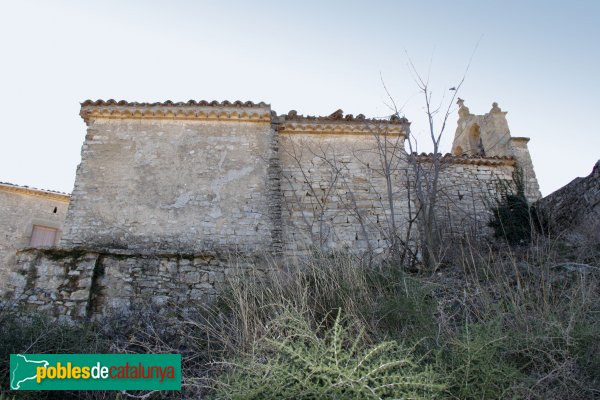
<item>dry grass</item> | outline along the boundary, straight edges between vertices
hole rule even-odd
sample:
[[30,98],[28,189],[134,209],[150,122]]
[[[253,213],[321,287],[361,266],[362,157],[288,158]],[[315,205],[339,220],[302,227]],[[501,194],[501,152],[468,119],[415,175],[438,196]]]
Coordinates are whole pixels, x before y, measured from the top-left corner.
[[[454,258],[434,274],[406,273],[397,265],[366,266],[345,254],[319,254],[298,264],[264,274],[233,275],[217,301],[209,306],[186,304],[185,310],[176,304],[162,310],[149,307],[127,316],[112,316],[95,326],[48,329],[48,324],[36,319],[3,319],[12,323],[0,327],[2,353],[57,351],[89,352],[100,349],[112,352],[179,352],[183,354],[184,390],[180,393],[152,393],[146,398],[203,398],[214,394],[213,389],[221,384],[246,386],[261,378],[237,373],[253,363],[278,360],[277,368],[293,378],[296,364],[285,357],[295,327],[282,324],[290,314],[301,322],[308,342],[293,342],[294,349],[318,349],[331,338],[332,329],[339,329],[338,309],[343,317],[343,334],[358,340],[340,343],[339,352],[345,352],[347,365],[351,365],[352,356],[387,343],[404,350],[403,355],[418,363],[413,372],[417,375],[427,370],[443,390],[431,398],[470,398],[586,399],[600,396],[600,270],[596,253],[581,254],[577,249],[560,242],[541,239],[529,246],[517,248],[487,245],[464,240],[454,245]],[[72,394],[44,393],[45,398],[116,398],[114,393],[82,393]],[[266,381],[272,393],[283,392],[294,382],[280,379],[281,389]],[[321,393],[317,374],[309,376],[314,393]],[[7,364],[4,360],[0,374],[5,375]],[[233,392],[219,391],[220,396],[228,397]],[[17,393],[17,398],[27,398],[28,394]],[[322,395],[327,398],[326,383]]]

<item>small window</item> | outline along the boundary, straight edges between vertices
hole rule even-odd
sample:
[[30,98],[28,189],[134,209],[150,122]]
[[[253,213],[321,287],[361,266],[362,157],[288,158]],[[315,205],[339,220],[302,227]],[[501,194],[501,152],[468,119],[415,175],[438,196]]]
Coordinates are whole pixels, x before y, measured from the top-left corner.
[[34,225],[30,241],[30,246],[37,247],[54,246],[55,244],[58,230],[54,228],[47,227],[38,225]]

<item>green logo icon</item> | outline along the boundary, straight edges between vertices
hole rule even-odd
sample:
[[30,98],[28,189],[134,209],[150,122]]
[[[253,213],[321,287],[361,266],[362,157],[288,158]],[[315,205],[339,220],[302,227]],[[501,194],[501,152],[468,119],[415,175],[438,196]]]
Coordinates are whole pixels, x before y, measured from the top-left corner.
[[[37,379],[37,367],[48,367],[49,363],[47,360],[38,360],[28,359],[25,355],[17,354],[15,355],[11,354],[10,359],[11,364],[10,385],[11,390],[21,390],[21,384],[27,381]],[[14,368],[13,365],[13,355],[14,357]]]
[[10,390],[181,390],[181,355],[177,354],[10,354]]

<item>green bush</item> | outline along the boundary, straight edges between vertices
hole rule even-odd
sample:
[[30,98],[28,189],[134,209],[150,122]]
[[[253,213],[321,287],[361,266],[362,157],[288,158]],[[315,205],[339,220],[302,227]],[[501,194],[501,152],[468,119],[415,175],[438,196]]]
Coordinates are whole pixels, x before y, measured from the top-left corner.
[[[230,275],[216,303],[209,307],[201,304],[170,305],[162,312],[148,305],[138,312],[107,317],[100,324],[60,324],[43,317],[0,312],[0,352],[5,355],[0,370],[0,386],[8,381],[8,354],[18,352],[169,352],[182,354],[183,391],[150,393],[148,399],[204,398],[208,393],[216,398],[434,398],[439,399],[552,398],[585,399],[598,397],[600,386],[600,279],[591,267],[579,272],[556,268],[556,243],[539,242],[528,247],[479,247],[465,241],[455,265],[431,274],[410,274],[391,265],[367,266],[348,255],[316,256],[297,265],[262,273],[246,268],[246,275]],[[74,392],[22,393],[13,394],[18,399],[114,399],[113,392]]]
[[349,332],[342,324],[339,312],[332,327],[321,338],[304,318],[294,313],[286,313],[275,322],[274,330],[256,351],[238,362],[232,364],[232,370],[219,379],[215,399],[271,399],[278,398],[301,399],[333,399],[434,398],[442,393],[444,386],[431,366],[420,363],[411,350],[393,341],[382,342],[372,346],[365,346],[361,334],[351,340]]
[[541,231],[541,220],[535,208],[530,205],[525,195],[525,185],[523,181],[522,172],[517,170],[513,175],[513,179],[512,184],[508,185],[503,182],[499,182],[498,189],[500,196],[496,201],[496,205],[491,208],[492,216],[487,225],[494,229],[494,234],[496,238],[501,238],[505,240],[511,245],[523,245],[531,243],[533,231]]
[[437,303],[430,286],[422,280],[412,277],[401,270],[387,265],[380,268],[375,268],[366,272],[366,278],[374,299],[369,309],[364,309],[363,315],[371,317],[374,333],[381,338],[390,338],[404,341],[409,340],[419,340],[427,336],[435,335],[437,328],[435,315]]
[[506,358],[506,348],[510,346],[508,336],[503,335],[500,321],[492,321],[487,323],[467,324],[457,337],[450,339],[440,355],[441,366],[446,372],[449,382],[448,392],[455,398],[464,399],[478,399],[507,398],[509,392],[518,381],[521,376],[519,369]]
[[510,245],[522,244],[526,244],[530,243],[531,239],[532,226],[531,221],[531,209],[526,199],[518,195],[510,194],[504,196],[497,206],[493,210],[493,217],[488,225],[493,228],[495,233],[495,237],[505,239]]

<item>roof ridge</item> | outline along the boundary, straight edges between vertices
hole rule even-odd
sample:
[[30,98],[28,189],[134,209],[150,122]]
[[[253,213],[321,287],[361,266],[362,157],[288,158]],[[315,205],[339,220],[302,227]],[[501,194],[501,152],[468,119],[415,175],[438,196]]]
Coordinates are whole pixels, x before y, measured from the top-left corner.
[[327,116],[315,116],[298,114],[296,110],[291,110],[287,113],[279,116],[285,122],[342,122],[376,123],[406,124],[410,125],[410,122],[404,117],[399,117],[396,115],[391,115],[388,119],[378,118],[366,118],[364,114],[359,114],[355,116],[352,114],[344,114],[343,109],[339,109]]
[[63,192],[46,189],[41,189],[28,186],[24,185],[19,185],[7,182],[0,182],[0,188],[8,191],[15,192],[25,192],[31,195],[35,195],[40,196],[49,197],[62,200],[63,201],[66,199],[70,199],[71,195]]
[[141,107],[157,107],[174,106],[178,107],[187,106],[201,106],[224,107],[269,107],[270,105],[262,101],[258,103],[251,101],[243,101],[237,100],[232,102],[227,100],[222,101],[212,100],[213,101],[202,100],[198,101],[194,100],[190,100],[186,102],[174,102],[170,100],[167,100],[163,102],[129,102],[125,100],[120,100],[118,101],[113,99],[105,100],[100,99],[96,100],[87,99],[81,103],[81,107],[96,106],[118,106]]

